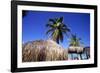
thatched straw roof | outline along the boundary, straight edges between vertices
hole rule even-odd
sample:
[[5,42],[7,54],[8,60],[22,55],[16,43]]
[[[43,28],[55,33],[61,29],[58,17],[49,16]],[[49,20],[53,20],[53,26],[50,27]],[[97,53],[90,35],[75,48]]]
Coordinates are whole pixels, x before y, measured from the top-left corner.
[[68,58],[67,56],[68,54],[66,50],[61,47],[61,46],[52,40],[35,40],[37,41],[32,41],[27,43],[23,45],[23,50],[22,55],[23,53],[23,59],[22,60],[23,62],[36,61],[49,61],[60,60],[64,60]]
[[71,46],[68,48],[68,52],[71,53],[79,53],[83,52],[84,47],[76,46]]

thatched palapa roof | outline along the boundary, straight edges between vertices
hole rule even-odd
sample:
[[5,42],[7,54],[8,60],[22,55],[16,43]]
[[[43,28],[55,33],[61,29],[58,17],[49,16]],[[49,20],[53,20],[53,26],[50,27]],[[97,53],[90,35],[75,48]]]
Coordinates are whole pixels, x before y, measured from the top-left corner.
[[35,40],[37,41],[32,41],[27,43],[23,45],[23,52],[22,50],[23,57],[22,61],[24,62],[37,61],[52,61],[61,60],[65,60],[69,57],[66,55],[68,55],[67,51],[64,49],[58,44],[52,40]]
[[83,52],[84,47],[76,46],[71,46],[68,48],[68,52],[71,53],[79,53]]

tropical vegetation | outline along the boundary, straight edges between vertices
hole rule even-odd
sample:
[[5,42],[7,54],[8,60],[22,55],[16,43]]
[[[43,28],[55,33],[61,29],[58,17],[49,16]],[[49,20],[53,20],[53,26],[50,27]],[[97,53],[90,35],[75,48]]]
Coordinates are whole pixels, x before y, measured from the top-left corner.
[[73,46],[81,46],[82,45],[81,38],[79,38],[75,35],[77,34],[72,34],[70,40],[70,44],[68,45]]
[[70,33],[70,30],[68,26],[63,23],[63,17],[59,17],[61,18],[49,19],[49,23],[45,26],[48,27],[48,32],[47,30],[46,34],[51,33],[51,35],[52,39],[58,43],[58,45],[60,41],[63,42],[63,40],[65,33],[67,36],[69,31]]

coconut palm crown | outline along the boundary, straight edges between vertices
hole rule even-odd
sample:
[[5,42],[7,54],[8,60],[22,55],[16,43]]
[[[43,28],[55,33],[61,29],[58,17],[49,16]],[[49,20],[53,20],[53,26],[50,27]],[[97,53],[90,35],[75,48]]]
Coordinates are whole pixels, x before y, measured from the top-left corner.
[[67,25],[66,26],[63,22],[63,17],[58,18],[50,19],[49,18],[49,23],[45,26],[48,27],[48,32],[47,30],[46,34],[52,33],[50,34],[52,38],[52,39],[58,43],[58,45],[60,41],[63,42],[63,38],[66,33],[67,36],[69,31],[70,33],[70,30]]
[[70,39],[70,43],[69,46],[81,46],[82,45],[81,38],[78,38],[75,33],[75,35],[74,35],[73,33]]

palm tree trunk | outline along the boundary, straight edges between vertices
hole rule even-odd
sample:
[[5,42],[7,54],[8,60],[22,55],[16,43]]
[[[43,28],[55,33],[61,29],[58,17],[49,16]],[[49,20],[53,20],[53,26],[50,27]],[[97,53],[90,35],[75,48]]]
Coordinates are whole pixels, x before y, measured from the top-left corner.
[[58,45],[59,43],[59,41],[55,41],[57,42]]

